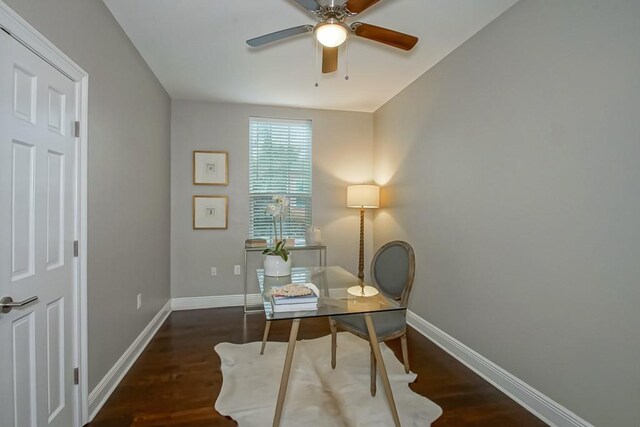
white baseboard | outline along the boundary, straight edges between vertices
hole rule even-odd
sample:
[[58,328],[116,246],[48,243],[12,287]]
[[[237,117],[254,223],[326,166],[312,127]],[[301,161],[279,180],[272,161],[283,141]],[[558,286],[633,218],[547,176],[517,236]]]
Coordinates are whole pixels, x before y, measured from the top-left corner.
[[[546,423],[558,427],[593,427],[593,425],[578,416],[481,355],[414,313],[408,309],[407,314],[407,323],[426,337]],[[90,420],[92,420],[165,320],[173,310],[184,310],[244,306],[244,295],[235,295],[173,298],[161,309],[95,388],[89,395],[89,406]],[[247,300],[249,305],[262,304],[261,294],[249,294]]]
[[[243,293],[238,295],[209,296],[199,297],[188,297],[172,298],[172,310],[186,310],[227,307],[244,306],[244,297]],[[248,305],[262,305],[262,299],[260,294],[247,294],[247,301]]]
[[562,427],[593,427],[593,425],[583,419],[486,358],[473,350],[411,311],[407,309],[407,323],[419,332],[493,385],[536,416],[551,426]]
[[[88,399],[89,421],[94,418],[126,374],[172,311],[208,308],[244,306],[244,295],[234,295],[199,297],[171,298],[159,311],[145,328],[91,392]],[[249,294],[246,299],[249,305],[262,304],[261,294]]]
[[93,419],[142,352],[171,312],[171,299],[159,311],[145,328],[92,391],[89,395],[88,403],[89,409],[89,422]]

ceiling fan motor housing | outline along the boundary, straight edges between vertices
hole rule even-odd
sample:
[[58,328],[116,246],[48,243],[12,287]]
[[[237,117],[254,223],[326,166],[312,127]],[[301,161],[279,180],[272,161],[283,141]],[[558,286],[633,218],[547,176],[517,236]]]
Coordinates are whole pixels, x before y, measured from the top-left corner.
[[330,19],[334,19],[341,22],[348,18],[356,15],[356,13],[350,12],[347,8],[346,3],[341,5],[333,6],[330,5],[326,6],[322,6],[318,9],[312,12],[316,19],[320,22],[326,21]]

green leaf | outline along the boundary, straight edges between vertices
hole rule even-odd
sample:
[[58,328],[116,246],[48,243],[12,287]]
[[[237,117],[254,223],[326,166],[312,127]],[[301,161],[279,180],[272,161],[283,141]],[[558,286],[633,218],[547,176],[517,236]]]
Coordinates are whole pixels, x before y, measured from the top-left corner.
[[288,260],[288,255],[287,251],[283,251],[281,254],[281,256],[286,263]]

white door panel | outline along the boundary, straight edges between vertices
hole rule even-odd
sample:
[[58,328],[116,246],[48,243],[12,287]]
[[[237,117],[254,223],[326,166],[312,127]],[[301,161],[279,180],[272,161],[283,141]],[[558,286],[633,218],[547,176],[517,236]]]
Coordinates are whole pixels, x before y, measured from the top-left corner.
[[32,427],[41,426],[71,427],[74,419],[73,379],[74,261],[73,255],[74,217],[74,185],[76,161],[76,140],[73,132],[76,115],[76,84],[4,32],[0,32],[0,297],[12,297],[15,302],[37,295],[38,301],[7,313],[0,313],[0,400],[0,426]]

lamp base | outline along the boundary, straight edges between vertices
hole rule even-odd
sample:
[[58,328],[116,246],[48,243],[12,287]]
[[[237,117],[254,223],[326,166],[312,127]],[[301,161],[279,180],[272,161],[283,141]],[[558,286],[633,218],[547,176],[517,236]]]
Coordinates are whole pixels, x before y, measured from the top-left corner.
[[359,297],[369,297],[374,296],[379,294],[379,291],[375,287],[369,286],[361,286],[356,286],[348,287],[347,292],[351,295]]

